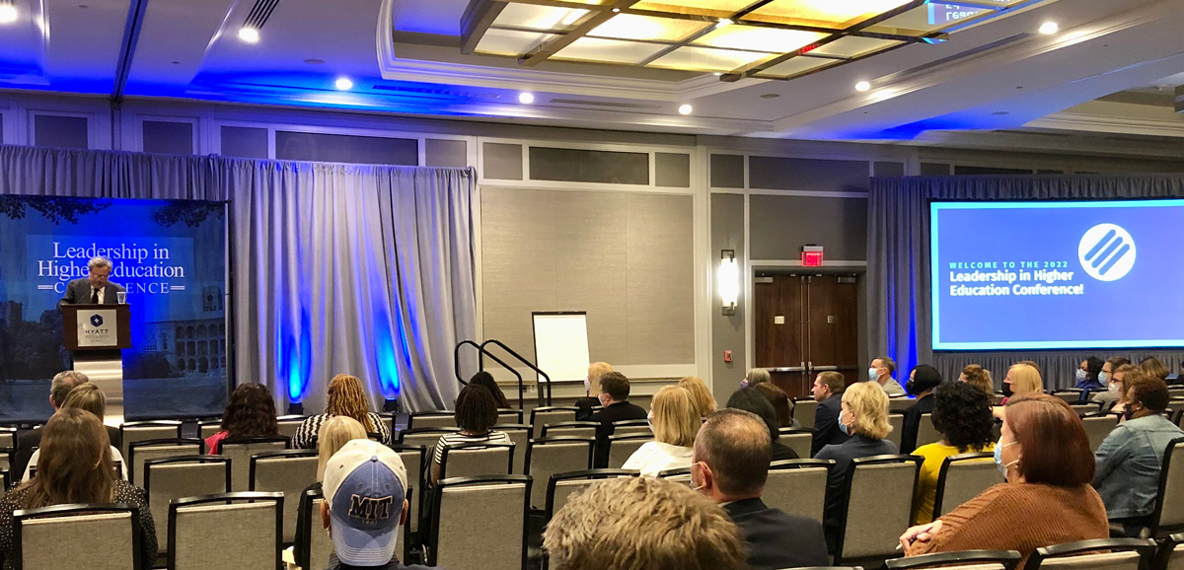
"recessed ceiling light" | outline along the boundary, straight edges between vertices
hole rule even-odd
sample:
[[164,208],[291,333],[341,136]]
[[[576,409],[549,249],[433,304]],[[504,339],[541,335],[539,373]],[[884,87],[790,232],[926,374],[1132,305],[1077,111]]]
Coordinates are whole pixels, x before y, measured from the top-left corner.
[[243,41],[249,43],[257,43],[260,38],[258,29],[243,26],[238,32],[238,37]]
[[0,4],[0,23],[10,23],[17,20],[18,14],[16,7],[11,4],[3,3],[5,4]]
[[781,94],[775,93],[767,93],[760,95],[760,98],[767,99],[772,99],[779,98]]
[[999,116],[1004,116],[1009,114],[1009,111],[996,111],[992,113],[992,115]]
[[522,92],[518,94],[518,99],[521,104],[531,104],[534,102],[535,98],[533,94],[529,92]]
[[340,77],[335,82],[335,87],[339,90],[343,90],[343,91],[352,89],[354,83],[349,79],[344,77]]
[[1039,32],[1043,34],[1054,34],[1059,31],[1059,27],[1057,23],[1049,21],[1042,24],[1039,29]]
[[622,9],[618,8],[612,8],[611,12],[612,11],[614,13],[620,13]]
[[172,61],[171,64],[176,65],[178,65],[182,62],[178,61]]
[[857,91],[864,92],[868,91],[872,87],[868,81],[861,81],[855,84],[855,88]]
[[733,20],[724,18],[725,19],[720,19],[717,24],[716,27],[723,27],[728,26],[734,23]]
[[326,63],[325,62],[325,60],[313,58],[302,60],[307,64],[318,65]]
[[678,108],[678,112],[683,115],[688,115],[692,113],[693,109],[690,104],[683,104]]

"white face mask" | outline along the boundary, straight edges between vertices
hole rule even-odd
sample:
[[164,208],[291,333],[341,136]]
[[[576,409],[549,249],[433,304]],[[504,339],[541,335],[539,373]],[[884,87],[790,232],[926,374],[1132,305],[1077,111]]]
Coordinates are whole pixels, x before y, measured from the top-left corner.
[[1116,382],[1111,382],[1108,386],[1108,393],[1116,395],[1121,392],[1121,385]]
[[878,370],[875,368],[869,368],[868,373],[869,381],[876,381],[878,378]]
[[590,393],[590,381],[586,378],[585,377],[584,382],[585,393]]
[[1087,374],[1085,370],[1078,368],[1076,371],[1075,375],[1075,379],[1079,381],[1086,379]]

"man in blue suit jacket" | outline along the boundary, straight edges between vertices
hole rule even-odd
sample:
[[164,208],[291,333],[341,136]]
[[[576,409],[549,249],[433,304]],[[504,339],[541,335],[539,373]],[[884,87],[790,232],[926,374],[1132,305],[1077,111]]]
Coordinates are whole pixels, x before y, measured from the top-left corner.
[[692,486],[721,504],[744,534],[749,548],[748,563],[752,570],[771,570],[800,567],[825,566],[829,564],[822,522],[810,518],[792,515],[764,504],[761,498],[767,478],[771,457],[771,443],[767,426],[758,416],[746,411],[728,408],[710,414],[696,437],[692,459],[691,472]]

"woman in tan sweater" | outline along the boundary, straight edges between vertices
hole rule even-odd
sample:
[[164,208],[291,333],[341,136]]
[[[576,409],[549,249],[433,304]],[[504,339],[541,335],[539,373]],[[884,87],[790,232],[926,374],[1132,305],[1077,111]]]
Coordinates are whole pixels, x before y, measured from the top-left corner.
[[1100,497],[1090,484],[1094,473],[1094,460],[1082,422],[1069,406],[1059,398],[1040,393],[1033,393],[1015,397],[1008,402],[1001,438],[996,447],[996,461],[1006,472],[1007,482],[996,485],[933,523],[910,528],[900,539],[907,556],[938,552],[982,549],[1019,551],[1023,557],[1021,568],[1036,548],[1081,540],[1109,538],[1105,507]]

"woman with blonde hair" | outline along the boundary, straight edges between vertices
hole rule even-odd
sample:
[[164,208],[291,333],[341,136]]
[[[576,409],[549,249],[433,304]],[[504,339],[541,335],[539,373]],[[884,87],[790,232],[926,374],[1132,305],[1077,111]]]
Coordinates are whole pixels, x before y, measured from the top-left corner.
[[309,485],[299,496],[300,505],[309,504],[308,508],[298,509],[297,530],[294,540],[293,552],[297,560],[297,565],[303,568],[311,568],[308,560],[301,560],[302,545],[311,540],[306,531],[310,528],[304,519],[304,513],[311,512],[311,500],[305,492],[312,490],[322,491],[324,472],[329,459],[349,441],[356,439],[367,439],[365,428],[355,419],[345,416],[335,416],[323,421],[318,436],[318,462],[315,482]]
[[[97,385],[88,382],[77,386],[70,391],[62,405],[61,409],[70,409],[75,408],[85,410],[96,416],[101,424],[105,416],[105,395]],[[31,477],[31,472],[37,467],[40,456],[40,449],[35,449],[32,454],[23,473],[22,482],[29,481]],[[110,449],[113,462],[119,464],[123,479],[128,479],[127,466],[118,448],[111,444]],[[108,432],[110,438],[110,430],[104,430]]]
[[694,376],[688,376],[680,380],[678,385],[686,390],[690,394],[694,406],[701,418],[705,418],[709,414],[717,410],[717,403],[712,394],[703,380]]
[[578,409],[576,419],[579,421],[589,421],[593,412],[593,408],[601,405],[599,400],[600,390],[600,380],[606,373],[613,372],[613,368],[608,363],[602,362],[595,362],[588,367],[586,379],[584,381],[586,396],[577,399],[575,405]]
[[649,420],[655,436],[655,441],[647,442],[634,452],[624,464],[622,468],[640,471],[641,475],[654,476],[665,470],[690,467],[694,441],[702,422],[688,390],[678,386],[665,386],[653,396]]
[[1160,379],[1165,381],[1170,372],[1166,366],[1157,358],[1153,356],[1149,356],[1140,361],[1140,366],[1147,377]]
[[827,503],[824,520],[828,543],[832,545],[837,538],[846,500],[846,475],[853,459],[878,455],[896,455],[899,451],[897,445],[885,439],[893,429],[888,420],[889,397],[876,382],[860,382],[846,388],[841,397],[841,411],[838,417],[840,431],[851,436],[846,442],[824,446],[816,455],[815,459],[830,459],[836,462],[830,468],[828,480]]
[[1023,361],[1011,366],[1003,382],[1003,390],[1004,398],[1001,405],[994,407],[992,411],[995,418],[1002,420],[1005,412],[1005,407],[1012,397],[1028,394],[1044,392],[1041,374],[1035,363],[1028,361]]
[[309,417],[299,426],[292,439],[292,447],[298,449],[313,449],[317,447],[318,435],[322,424],[332,416],[344,416],[352,418],[362,425],[367,434],[377,434],[377,440],[386,445],[391,445],[391,432],[379,415],[371,411],[369,402],[360,379],[352,375],[339,374],[330,381],[328,388],[328,400],[325,413]]

